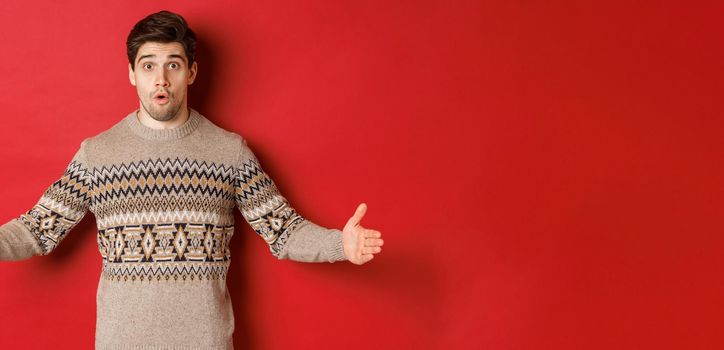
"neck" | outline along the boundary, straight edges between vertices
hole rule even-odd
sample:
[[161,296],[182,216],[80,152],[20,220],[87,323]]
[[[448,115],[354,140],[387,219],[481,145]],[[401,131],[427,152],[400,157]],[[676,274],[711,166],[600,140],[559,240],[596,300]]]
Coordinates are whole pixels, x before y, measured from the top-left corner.
[[177,127],[185,123],[189,118],[190,113],[187,106],[183,105],[179,110],[177,114],[172,118],[168,120],[164,121],[160,121],[153,118],[147,113],[145,109],[141,105],[136,115],[137,118],[140,123],[145,126],[154,129],[162,130],[165,129],[172,129]]

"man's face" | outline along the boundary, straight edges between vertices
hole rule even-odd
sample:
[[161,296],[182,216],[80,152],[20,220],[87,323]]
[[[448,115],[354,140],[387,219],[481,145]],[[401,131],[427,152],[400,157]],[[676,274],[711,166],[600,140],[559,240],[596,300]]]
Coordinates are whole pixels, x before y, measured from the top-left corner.
[[140,113],[144,113],[158,121],[165,121],[173,119],[186,106],[187,98],[187,88],[195,79],[197,68],[196,61],[189,69],[188,60],[182,45],[177,42],[168,43],[146,42],[139,49],[135,59],[135,69],[132,69],[129,62],[129,78],[132,85],[136,87],[141,107]]

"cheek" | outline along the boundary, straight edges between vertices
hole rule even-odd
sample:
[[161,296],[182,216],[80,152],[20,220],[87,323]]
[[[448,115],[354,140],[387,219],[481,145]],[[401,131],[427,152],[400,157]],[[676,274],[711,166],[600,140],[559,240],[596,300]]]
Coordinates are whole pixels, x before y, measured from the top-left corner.
[[149,82],[142,76],[137,76],[136,79],[136,88],[140,91],[147,91],[149,88]]
[[172,91],[177,95],[183,94],[186,90],[187,86],[188,76],[186,75],[179,74],[178,76],[174,77],[174,78],[171,83],[171,91]]
[[176,86],[180,86],[185,85],[188,80],[189,76],[188,74],[179,74],[175,76],[173,80]]

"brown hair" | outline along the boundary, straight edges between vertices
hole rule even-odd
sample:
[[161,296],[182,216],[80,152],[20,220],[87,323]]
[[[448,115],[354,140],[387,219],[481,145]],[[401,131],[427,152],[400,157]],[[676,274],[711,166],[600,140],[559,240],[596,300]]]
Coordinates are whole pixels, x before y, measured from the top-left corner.
[[162,43],[179,42],[183,47],[188,60],[189,68],[193,63],[195,58],[196,44],[196,37],[194,32],[188,27],[187,23],[182,16],[168,11],[163,10],[145,17],[136,24],[130,32],[126,42],[128,58],[132,68],[135,70],[135,59],[140,46],[147,42],[158,42]]

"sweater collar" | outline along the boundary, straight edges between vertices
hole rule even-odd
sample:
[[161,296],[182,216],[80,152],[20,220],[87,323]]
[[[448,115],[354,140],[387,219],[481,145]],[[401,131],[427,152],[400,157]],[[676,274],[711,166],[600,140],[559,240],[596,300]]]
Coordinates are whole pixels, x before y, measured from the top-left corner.
[[145,139],[154,140],[168,140],[182,138],[192,133],[197,128],[202,116],[195,110],[189,107],[189,117],[182,125],[169,129],[154,129],[144,125],[137,119],[137,115],[138,109],[132,112],[126,116],[124,121],[127,127],[135,134]]

